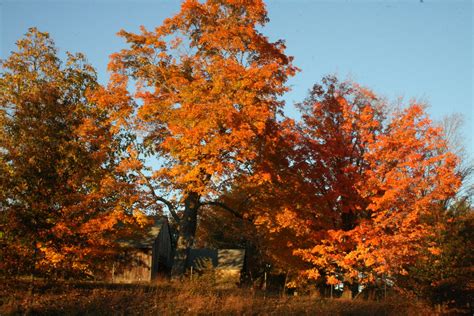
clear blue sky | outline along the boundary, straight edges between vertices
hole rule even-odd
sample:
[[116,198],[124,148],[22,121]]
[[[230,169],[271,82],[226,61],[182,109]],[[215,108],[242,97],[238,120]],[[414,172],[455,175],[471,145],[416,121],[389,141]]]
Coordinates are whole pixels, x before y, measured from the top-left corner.
[[[470,157],[474,157],[473,52],[473,5],[471,0],[426,0],[422,3],[418,0],[340,0],[326,1],[267,0],[270,22],[263,31],[273,40],[286,39],[287,52],[295,57],[295,64],[303,71],[290,81],[293,90],[286,96],[288,116],[296,116],[292,103],[302,101],[310,87],[328,73],[336,73],[342,78],[349,77],[393,100],[402,95],[405,99],[418,98],[430,103],[429,113],[436,120],[452,113],[462,113],[465,119],[463,133]],[[14,48],[14,44],[32,25],[50,33],[61,51],[83,52],[97,69],[101,83],[107,82],[106,67],[109,55],[125,46],[123,41],[114,34],[122,28],[131,31],[137,31],[140,24],[150,28],[161,24],[162,20],[179,10],[180,1],[164,0],[147,1],[137,0],[0,0],[1,17],[1,58],[7,57]]]

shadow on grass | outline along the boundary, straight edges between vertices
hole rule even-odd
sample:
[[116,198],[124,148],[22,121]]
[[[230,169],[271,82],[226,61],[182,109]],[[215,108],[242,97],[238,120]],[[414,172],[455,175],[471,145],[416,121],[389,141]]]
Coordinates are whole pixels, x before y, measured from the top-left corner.
[[53,282],[37,281],[32,299],[28,292],[31,284],[25,281],[5,282],[0,286],[0,315],[161,315],[433,315],[432,311],[429,307],[418,304],[402,298],[378,302],[357,300],[323,299],[307,296],[287,297],[271,296],[264,297],[261,292],[254,292],[245,289],[219,290],[210,288],[201,282],[162,282],[154,285],[134,284],[119,284],[84,282]]

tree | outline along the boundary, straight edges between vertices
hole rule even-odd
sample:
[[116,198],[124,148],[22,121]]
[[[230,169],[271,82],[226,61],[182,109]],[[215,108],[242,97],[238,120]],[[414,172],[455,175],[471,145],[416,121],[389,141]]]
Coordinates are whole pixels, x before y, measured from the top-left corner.
[[336,79],[330,77],[323,80],[323,85],[314,87],[309,98],[300,107],[303,111],[303,123],[299,129],[300,139],[295,144],[294,156],[290,156],[291,166],[300,177],[298,187],[298,202],[267,216],[268,222],[277,227],[291,228],[300,239],[311,242],[312,246],[293,244],[294,253],[313,266],[305,272],[308,277],[316,279],[323,277],[330,285],[336,282],[355,283],[371,283],[379,279],[407,273],[407,268],[425,249],[437,254],[439,247],[437,234],[445,228],[439,219],[442,214],[443,204],[456,193],[460,182],[455,170],[457,159],[455,155],[448,151],[441,130],[433,125],[424,112],[421,105],[413,103],[404,110],[394,112],[386,119],[383,100],[378,99],[371,91],[349,83],[338,83]]
[[119,220],[124,228],[135,220],[129,214],[134,207],[132,189],[116,171],[121,140],[109,131],[109,116],[106,110],[97,107],[87,100],[86,92],[97,87],[95,70],[85,62],[83,54],[67,54],[67,60],[64,66],[57,56],[54,43],[48,34],[31,27],[23,39],[17,42],[18,50],[2,63],[2,72],[0,76],[0,200],[2,257],[1,270],[8,274],[41,273],[48,276],[53,270],[68,273],[90,274],[94,267],[94,263],[100,263],[113,249]]
[[422,256],[411,265],[408,270],[409,274],[405,276],[398,276],[398,283],[400,287],[436,304],[448,304],[463,309],[468,306],[472,290],[470,290],[470,283],[472,279],[472,269],[474,261],[474,257],[471,250],[473,246],[474,218],[473,208],[466,199],[461,197],[449,206],[440,219],[445,227],[438,236],[439,252],[434,254],[427,249],[422,253]]
[[474,183],[473,179],[474,171],[474,161],[466,152],[464,140],[461,130],[464,122],[462,114],[457,113],[444,117],[439,126],[443,129],[444,138],[446,141],[448,149],[458,157],[460,161],[456,170],[462,181],[462,185],[457,194],[457,198],[468,200],[473,196],[474,190]]
[[[130,48],[113,55],[108,68],[113,72],[109,88],[97,95],[98,102],[104,106],[108,106],[131,118],[128,122],[118,121],[118,128],[132,128],[138,132],[140,141],[134,148],[136,158],[130,157],[130,164],[135,167],[134,172],[141,175],[141,182],[148,187],[150,196],[160,205],[164,204],[179,226],[178,257],[184,260],[186,250],[193,245],[198,212],[203,205],[218,205],[230,211],[219,199],[220,195],[228,189],[237,178],[255,176],[256,164],[260,158],[269,128],[284,104],[278,98],[289,89],[285,85],[287,78],[295,73],[296,69],[291,63],[292,59],[284,54],[285,47],[282,41],[272,43],[257,30],[269,20],[262,0],[209,0],[202,3],[195,0],[187,0],[182,3],[181,11],[153,31],[149,31],[142,27],[140,35],[122,31],[118,33],[130,43]],[[140,154],[157,157],[157,162],[150,170],[140,169],[143,165]],[[130,95],[127,91],[127,83],[130,77],[136,84],[136,94]],[[178,264],[178,271],[183,269],[183,265]]]
[[424,250],[421,257],[408,269],[409,274],[405,276],[397,276],[398,285],[404,289],[413,292],[418,296],[437,304],[447,304],[453,307],[464,309],[469,305],[469,283],[472,278],[472,268],[474,260],[471,250],[474,238],[473,234],[474,216],[472,204],[472,177],[474,168],[465,151],[461,135],[462,117],[458,114],[454,114],[443,119],[440,125],[443,130],[443,137],[446,141],[447,148],[459,158],[455,171],[462,183],[454,196],[444,201],[440,216],[434,220],[441,222],[443,229],[438,233],[436,242],[439,246],[439,251],[432,253],[429,248]]
[[306,100],[298,106],[303,114],[303,121],[300,128],[302,138],[295,158],[295,164],[303,175],[306,189],[310,197],[309,203],[316,205],[315,210],[325,223],[324,227],[335,228],[346,230],[352,229],[356,223],[359,211],[367,206],[366,202],[358,191],[354,189],[354,185],[363,180],[363,176],[368,167],[367,161],[363,158],[368,146],[381,131],[384,117],[385,105],[370,91],[355,84],[340,82],[334,76],[329,76],[322,79],[322,85],[315,85]]

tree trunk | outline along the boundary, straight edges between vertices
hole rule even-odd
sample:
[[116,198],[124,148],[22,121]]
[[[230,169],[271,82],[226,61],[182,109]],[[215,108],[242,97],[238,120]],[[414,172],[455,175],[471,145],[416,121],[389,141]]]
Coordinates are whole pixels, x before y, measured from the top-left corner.
[[341,296],[342,299],[352,299],[353,297],[353,295],[352,290],[351,290],[349,285],[348,284],[344,284],[343,288],[343,292]]
[[187,193],[185,200],[185,209],[179,225],[178,240],[177,239],[176,249],[172,271],[172,276],[178,276],[183,274],[187,267],[189,258],[189,252],[194,243],[195,236],[197,225],[197,217],[200,204],[200,196],[194,192]]

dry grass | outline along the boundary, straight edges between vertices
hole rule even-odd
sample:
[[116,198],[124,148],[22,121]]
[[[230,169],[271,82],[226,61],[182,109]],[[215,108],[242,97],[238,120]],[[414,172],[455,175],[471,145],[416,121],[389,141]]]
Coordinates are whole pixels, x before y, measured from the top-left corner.
[[381,302],[335,299],[331,300],[314,298],[309,296],[283,297],[274,296],[264,297],[262,293],[254,293],[249,290],[240,289],[228,290],[219,290],[211,288],[201,281],[191,282],[162,282],[153,286],[139,285],[124,285],[97,283],[85,283],[71,282],[53,283],[37,282],[32,301],[29,292],[29,283],[24,281],[9,282],[2,283],[0,290],[0,315],[120,315],[433,315],[433,311],[425,306],[401,299],[396,300],[392,299]]

